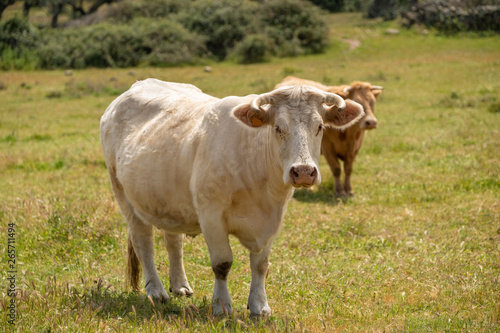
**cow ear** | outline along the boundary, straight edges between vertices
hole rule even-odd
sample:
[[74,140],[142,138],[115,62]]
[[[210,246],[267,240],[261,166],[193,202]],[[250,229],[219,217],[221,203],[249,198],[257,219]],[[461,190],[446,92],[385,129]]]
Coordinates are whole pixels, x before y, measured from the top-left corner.
[[362,118],[365,114],[363,108],[360,104],[353,101],[349,99],[345,100],[346,104],[344,109],[331,108],[325,113],[324,120],[327,124],[337,129],[342,130],[347,128],[351,126]]
[[373,86],[372,85],[371,90],[375,98],[378,99],[378,98],[382,92],[382,91],[384,88],[380,86]]
[[236,118],[240,121],[246,125],[250,127],[258,127],[263,126],[264,122],[263,120],[259,118],[259,114],[251,109],[250,104],[242,104],[235,107],[232,112],[235,117]]
[[376,99],[378,99],[378,98],[382,92],[382,90],[372,90],[372,92]]

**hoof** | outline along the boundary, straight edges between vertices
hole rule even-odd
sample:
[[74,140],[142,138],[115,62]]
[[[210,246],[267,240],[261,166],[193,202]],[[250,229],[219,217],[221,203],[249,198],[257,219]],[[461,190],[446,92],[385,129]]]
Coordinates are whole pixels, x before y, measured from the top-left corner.
[[214,316],[227,315],[231,315],[233,311],[232,305],[230,304],[224,304],[223,306],[222,302],[218,301],[212,303],[212,313]]
[[348,197],[348,195],[344,192],[335,192],[335,196],[336,198],[340,198],[343,199]]
[[170,298],[166,291],[162,290],[163,291],[153,291],[151,292],[147,291],[147,296],[151,298],[151,300],[158,301],[162,303],[164,303],[168,302]]
[[250,317],[255,318],[266,317],[270,316],[272,312],[269,306],[265,305],[260,311],[252,311],[251,309]]
[[194,292],[193,291],[189,286],[181,286],[183,287],[173,289],[171,288],[169,289],[174,295],[179,296],[184,296],[188,297],[192,296]]

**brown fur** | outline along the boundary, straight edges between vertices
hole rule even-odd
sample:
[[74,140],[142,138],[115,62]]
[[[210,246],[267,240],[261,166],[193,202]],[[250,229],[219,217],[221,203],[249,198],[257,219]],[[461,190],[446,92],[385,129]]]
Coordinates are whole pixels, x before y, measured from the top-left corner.
[[227,280],[227,276],[232,266],[232,261],[228,262],[224,262],[212,267],[214,273],[216,278],[220,280]]
[[128,243],[127,268],[127,279],[130,285],[134,291],[140,290],[139,285],[141,273],[141,265],[139,260],[134,250],[130,236],[129,237]]

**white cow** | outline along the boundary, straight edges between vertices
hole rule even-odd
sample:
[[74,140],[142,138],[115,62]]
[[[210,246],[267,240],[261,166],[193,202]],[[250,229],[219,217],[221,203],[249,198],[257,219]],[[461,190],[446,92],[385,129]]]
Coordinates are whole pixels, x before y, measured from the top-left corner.
[[215,281],[212,301],[214,314],[232,313],[232,303],[226,280],[232,264],[233,257],[228,238],[229,234],[235,235],[249,251],[252,276],[248,302],[251,315],[271,314],[265,291],[265,282],[271,245],[280,230],[288,201],[297,187],[308,187],[321,183],[318,165],[323,125],[327,124],[341,129],[351,125],[363,116],[363,109],[359,104],[309,86],[284,87],[265,94],[218,99],[205,94],[195,86],[148,79],[137,83],[111,103],[101,118],[101,140],[113,190],[121,210],[129,225],[129,277],[134,288],[138,289],[140,263],[143,267],[147,294],[162,301],[169,299],[155,268],[152,235],[153,226],[163,231],[170,264],[170,291],[178,295],[189,295],[193,293],[184,271],[182,246],[183,234],[194,235],[203,233],[208,248]]

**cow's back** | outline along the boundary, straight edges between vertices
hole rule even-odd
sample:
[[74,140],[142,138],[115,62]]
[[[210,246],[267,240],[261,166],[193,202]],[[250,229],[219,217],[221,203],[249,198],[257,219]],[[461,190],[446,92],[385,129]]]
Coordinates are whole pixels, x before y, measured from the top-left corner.
[[[172,83],[160,81],[155,79],[148,79],[146,80],[137,82],[127,91],[114,100],[106,110],[101,119],[101,138],[103,145],[106,140],[123,139],[130,135],[140,127],[156,118],[163,118],[170,121],[181,118],[185,118],[195,111],[188,106],[193,105],[197,105],[196,101],[201,101],[218,100],[201,92],[197,87],[187,84]],[[105,151],[109,145],[104,145]],[[177,106],[183,105],[182,110]]]

